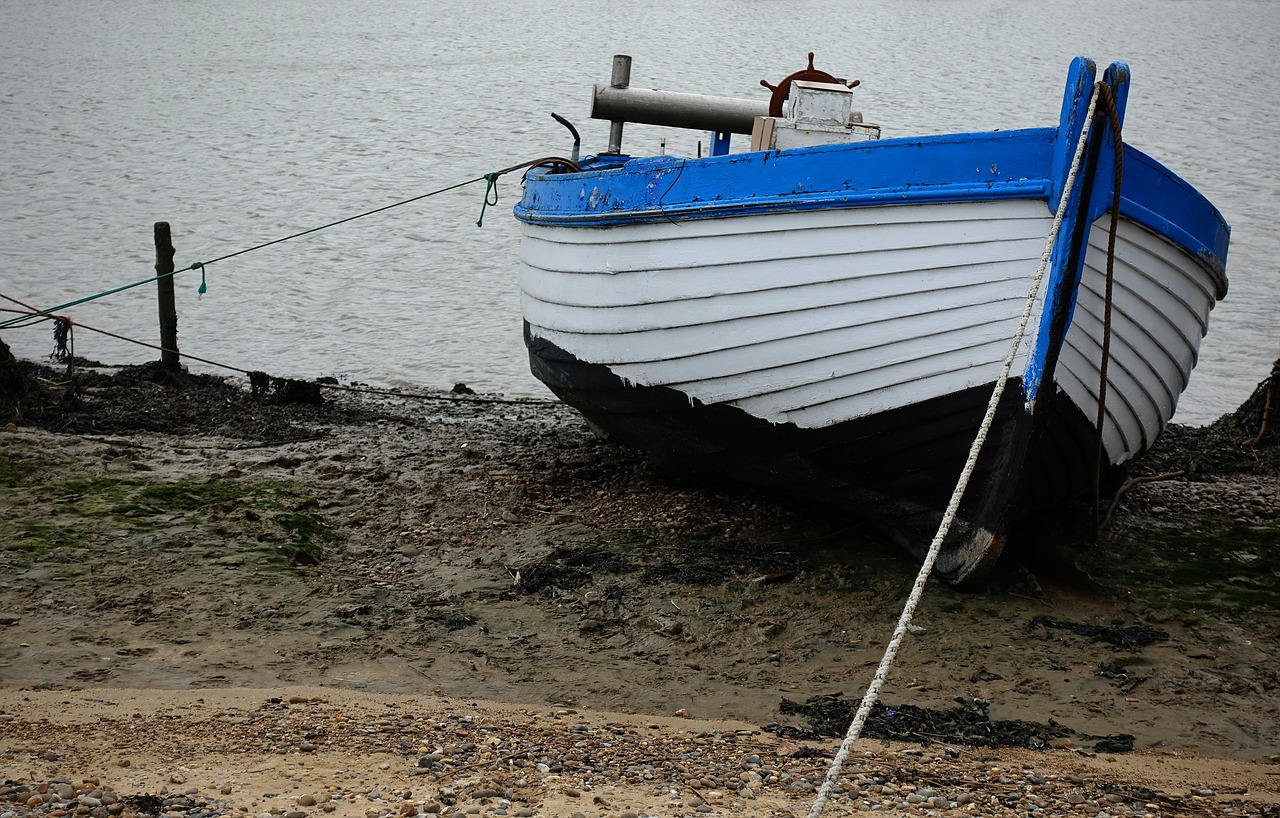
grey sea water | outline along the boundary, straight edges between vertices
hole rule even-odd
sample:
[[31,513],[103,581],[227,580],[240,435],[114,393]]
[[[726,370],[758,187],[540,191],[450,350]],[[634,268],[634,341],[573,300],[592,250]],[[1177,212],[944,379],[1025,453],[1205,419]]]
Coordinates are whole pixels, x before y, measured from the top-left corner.
[[[759,79],[775,81],[804,65],[808,51],[831,73],[861,78],[860,108],[890,136],[1045,125],[1055,123],[1067,64],[1074,54],[1129,61],[1133,74],[1125,138],[1179,172],[1217,204],[1233,227],[1229,298],[1218,307],[1178,421],[1203,424],[1240,403],[1280,353],[1280,233],[1273,228],[1280,204],[1276,157],[1280,152],[1280,4],[1267,0],[1147,0],[1050,4],[988,0],[874,0],[853,4],[719,0],[641,3],[421,0],[0,0],[0,293],[46,308],[151,275],[153,221],[171,221],[179,267],[437,189],[537,156],[569,152],[569,138],[548,116],[554,109],[579,125],[587,152],[603,148],[608,125],[587,120],[590,84],[607,80],[614,52],[634,56],[633,85],[735,96],[762,96]],[[477,228],[484,186],[477,184],[207,267],[207,295],[197,298],[198,272],[178,276],[179,340],[184,353],[286,376],[338,375],[384,385],[446,387],[457,381],[514,395],[544,394],[529,374],[521,340],[516,274],[518,230],[510,215],[520,184],[516,174],[499,181],[499,200]],[[76,321],[156,342],[155,293],[150,285],[68,310]],[[77,354],[110,362],[141,362],[157,354],[81,330],[75,334]],[[0,333],[21,357],[40,358],[53,347],[48,326]],[[635,153],[657,149],[658,132],[629,126],[625,146]],[[669,134],[668,151],[693,153],[698,134]]]

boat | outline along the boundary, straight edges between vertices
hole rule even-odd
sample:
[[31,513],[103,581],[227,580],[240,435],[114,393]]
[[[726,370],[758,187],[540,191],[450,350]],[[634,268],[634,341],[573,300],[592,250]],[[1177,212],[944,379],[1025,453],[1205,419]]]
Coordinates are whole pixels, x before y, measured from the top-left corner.
[[[1228,223],[1207,199],[1163,164],[1122,140],[1131,73],[1123,62],[1102,71],[1086,56],[1070,62],[1059,121],[1041,128],[889,137],[853,108],[856,85],[814,68],[810,62],[756,101],[630,87],[630,57],[615,57],[611,81],[595,85],[591,116],[611,122],[607,150],[592,156],[548,159],[528,170],[514,214],[521,224],[519,279],[526,345],[533,374],[608,438],[663,462],[833,502],[867,519],[918,556],[927,552],[998,385],[1001,391],[957,513],[934,564],[934,574],[957,587],[981,584],[1015,530],[1110,484],[1168,425],[1193,368],[1212,308],[1227,292]],[[632,123],[708,131],[706,155],[628,155],[621,150],[624,127]],[[733,135],[748,135],[749,150],[731,150]]]

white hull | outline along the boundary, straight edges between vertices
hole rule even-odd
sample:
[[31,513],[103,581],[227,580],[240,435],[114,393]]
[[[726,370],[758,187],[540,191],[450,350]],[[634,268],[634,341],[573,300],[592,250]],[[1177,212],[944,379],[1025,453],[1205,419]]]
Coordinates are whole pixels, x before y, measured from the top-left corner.
[[[1170,241],[1126,219],[1120,220],[1115,250],[1113,298],[1104,431],[1104,449],[1111,464],[1122,464],[1148,448],[1172,417],[1197,358],[1198,346],[1208,327],[1209,314],[1216,301],[1216,281],[1198,261]],[[1092,423],[1097,413],[1102,340],[1109,215],[1105,215],[1093,224],[1077,305],[1055,375],[1056,382]]]
[[[532,336],[549,341],[580,360],[604,365],[629,384],[671,387],[704,404],[726,403],[773,423],[819,428],[910,405],[995,380],[1039,262],[1051,221],[1042,201],[1008,200],[833,210],[585,229],[525,226],[520,279],[523,309]],[[1014,368],[1019,373],[1030,352],[1028,339]]]

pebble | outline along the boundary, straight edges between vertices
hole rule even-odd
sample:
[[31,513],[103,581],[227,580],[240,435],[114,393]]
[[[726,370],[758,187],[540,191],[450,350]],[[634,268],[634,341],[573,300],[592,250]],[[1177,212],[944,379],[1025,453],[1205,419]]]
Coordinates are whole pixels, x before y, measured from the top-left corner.
[[[571,714],[532,717],[521,727],[480,718],[378,716],[363,721],[317,703],[307,708],[281,708],[283,724],[260,723],[239,739],[267,754],[296,747],[296,724],[342,719],[362,728],[328,739],[359,751],[398,753],[398,768],[421,769],[434,780],[416,800],[394,772],[382,784],[371,781],[358,788],[355,772],[348,790],[340,787],[346,776],[336,770],[325,792],[306,791],[298,781],[291,811],[259,800],[262,818],[308,818],[306,807],[368,818],[463,817],[538,818],[546,813],[536,793],[552,791],[570,799],[594,798],[595,808],[578,813],[593,818],[638,818],[648,812],[616,812],[608,788],[612,783],[655,788],[672,796],[666,814],[765,814],[749,802],[759,798],[783,799],[790,805],[810,801],[826,771],[826,758],[798,758],[753,735],[735,731],[659,732],[563,720]],[[863,812],[899,812],[906,816],[940,816],[957,809],[965,814],[1007,818],[1071,814],[1105,818],[1155,818],[1187,812],[1199,813],[1217,797],[1214,789],[1201,785],[1180,793],[1163,793],[1157,807],[1127,800],[1110,781],[1079,773],[1052,776],[994,758],[911,749],[877,749],[847,763],[837,798],[842,807]],[[132,818],[136,805],[97,780],[78,783],[72,776],[41,782],[0,783],[0,818]],[[182,795],[157,795],[157,818],[244,818],[252,814],[231,799],[206,800],[192,787]],[[224,796],[240,791],[247,799],[282,797],[260,791],[251,796],[252,782],[216,785]],[[1261,805],[1244,801],[1230,805],[1241,816],[1263,812]],[[10,737],[38,747],[39,726],[32,721],[29,734]],[[964,792],[950,792],[929,782],[964,782]],[[167,773],[169,784],[186,783],[182,772]],[[137,738],[163,744],[163,731]],[[449,807],[421,796],[448,795]],[[377,763],[377,770],[390,771],[392,763]],[[277,745],[261,740],[279,734]]]

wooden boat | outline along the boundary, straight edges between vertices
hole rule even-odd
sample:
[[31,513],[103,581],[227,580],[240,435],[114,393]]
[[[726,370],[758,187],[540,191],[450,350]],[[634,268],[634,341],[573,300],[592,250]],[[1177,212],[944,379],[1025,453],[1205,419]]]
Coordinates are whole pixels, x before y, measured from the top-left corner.
[[[615,440],[663,460],[841,503],[885,528],[916,554],[925,551],[963,465],[1028,301],[1030,313],[996,417],[934,572],[953,585],[981,582],[1017,521],[1072,500],[1146,450],[1169,421],[1191,372],[1213,305],[1226,294],[1227,222],[1201,194],[1156,160],[1127,144],[1115,149],[1128,95],[1129,69],[1116,62],[1098,79],[1093,61],[1077,57],[1070,66],[1059,123],[1046,128],[885,138],[851,109],[852,87],[810,67],[778,85],[769,104],[629,88],[629,58],[615,58],[613,81],[596,87],[592,116],[612,120],[609,151],[580,161],[552,160],[530,171],[515,215],[523,224],[519,277],[531,369],[554,393]],[[712,130],[709,156],[628,156],[620,151],[625,121]],[[752,151],[729,153],[729,134],[751,132]]]

